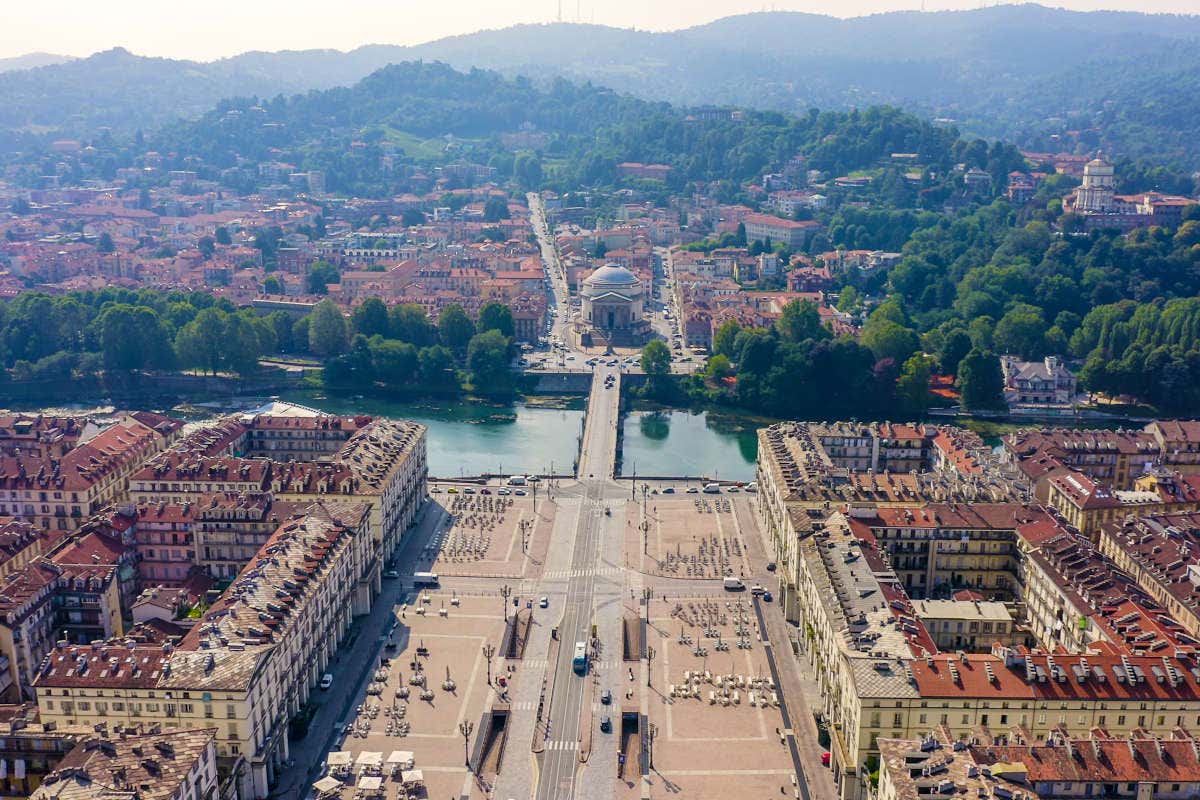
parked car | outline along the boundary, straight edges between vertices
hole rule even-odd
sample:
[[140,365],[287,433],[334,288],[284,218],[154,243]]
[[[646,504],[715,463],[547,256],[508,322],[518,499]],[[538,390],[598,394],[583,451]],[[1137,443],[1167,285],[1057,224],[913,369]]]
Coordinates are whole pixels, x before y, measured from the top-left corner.
[[601,717],[600,724],[600,731],[606,733],[610,733],[612,730],[612,725],[611,718],[607,715]]
[[661,490],[663,494],[675,494],[675,488],[671,486],[666,487]]
[[764,591],[762,596],[762,600],[767,603],[772,602],[773,596],[770,591]]
[[548,597],[542,596],[539,600],[539,607],[544,609],[549,607],[549,603]]
[[325,673],[322,677],[319,685],[321,690],[326,690],[330,689],[334,680],[332,673]]
[[395,570],[386,570],[383,574],[384,579],[398,579],[400,576],[399,572]]
[[612,702],[612,694],[610,689],[604,689],[600,696],[601,703],[609,706]]

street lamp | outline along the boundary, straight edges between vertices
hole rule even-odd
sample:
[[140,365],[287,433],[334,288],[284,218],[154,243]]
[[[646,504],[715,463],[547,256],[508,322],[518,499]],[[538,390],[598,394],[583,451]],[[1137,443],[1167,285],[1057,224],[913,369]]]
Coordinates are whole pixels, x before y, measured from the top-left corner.
[[463,737],[464,741],[464,762],[466,767],[470,772],[471,766],[469,756],[468,741],[474,729],[474,724],[469,721],[464,721],[459,723],[459,730]]
[[651,687],[651,675],[652,671],[651,666],[653,659],[656,654],[654,648],[648,645],[647,648],[647,687]]
[[507,603],[512,591],[511,587],[505,583],[500,589],[500,595],[503,601],[503,609],[504,621],[507,622]]
[[491,660],[495,653],[495,648],[492,644],[488,643],[482,647],[482,653],[485,659],[487,670],[487,682],[490,687],[492,682],[491,673]]
[[649,767],[653,770],[653,763],[654,741],[658,733],[657,725],[652,722],[647,726],[648,754]]

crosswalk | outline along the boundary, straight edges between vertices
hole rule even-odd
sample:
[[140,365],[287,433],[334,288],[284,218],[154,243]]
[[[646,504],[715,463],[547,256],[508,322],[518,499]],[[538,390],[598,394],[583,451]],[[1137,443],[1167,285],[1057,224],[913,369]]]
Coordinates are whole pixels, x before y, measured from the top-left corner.
[[519,702],[512,705],[512,710],[517,711],[532,711],[536,709],[537,703],[532,701],[526,701],[524,702]]
[[526,659],[521,662],[526,669],[543,670],[548,666],[548,659]]
[[624,570],[619,567],[603,567],[599,568],[589,568],[565,570],[553,570],[546,572],[544,577],[547,579],[556,579],[576,577],[593,577],[610,576],[623,574]]
[[574,751],[578,750],[578,741],[563,741],[548,741],[545,748],[548,751]]

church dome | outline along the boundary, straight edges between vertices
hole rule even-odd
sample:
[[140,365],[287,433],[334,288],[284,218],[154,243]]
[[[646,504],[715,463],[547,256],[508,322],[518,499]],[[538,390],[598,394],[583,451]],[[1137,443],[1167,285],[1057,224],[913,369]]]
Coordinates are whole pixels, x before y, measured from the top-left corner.
[[639,278],[627,269],[615,264],[608,264],[597,269],[583,281],[589,286],[596,287],[621,287],[636,286],[640,284]]

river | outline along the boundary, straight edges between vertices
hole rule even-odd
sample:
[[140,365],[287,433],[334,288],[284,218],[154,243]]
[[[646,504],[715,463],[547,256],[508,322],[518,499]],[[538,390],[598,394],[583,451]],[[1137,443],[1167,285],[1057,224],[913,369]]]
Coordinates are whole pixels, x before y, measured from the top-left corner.
[[757,454],[757,429],[771,421],[715,411],[694,411],[681,409],[647,410],[633,409],[624,416],[622,426],[621,476],[680,476],[749,482],[755,478]]

